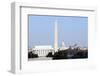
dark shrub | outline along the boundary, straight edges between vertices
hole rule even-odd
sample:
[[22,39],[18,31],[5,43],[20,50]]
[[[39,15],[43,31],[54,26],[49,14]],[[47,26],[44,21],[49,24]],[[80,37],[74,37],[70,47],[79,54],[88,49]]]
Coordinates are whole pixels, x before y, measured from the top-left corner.
[[88,58],[88,52],[86,51],[82,51],[82,50],[78,52],[71,58]]
[[37,58],[38,56],[38,55],[31,52],[28,52],[28,58]]
[[68,49],[66,50],[61,50],[57,52],[54,53],[53,59],[71,59],[84,58],[88,58],[88,50],[84,50],[76,49]]
[[50,51],[46,57],[53,57],[52,51],[51,53]]
[[53,59],[67,59],[67,51],[66,50],[62,50],[62,51],[55,52],[54,57],[53,55]]

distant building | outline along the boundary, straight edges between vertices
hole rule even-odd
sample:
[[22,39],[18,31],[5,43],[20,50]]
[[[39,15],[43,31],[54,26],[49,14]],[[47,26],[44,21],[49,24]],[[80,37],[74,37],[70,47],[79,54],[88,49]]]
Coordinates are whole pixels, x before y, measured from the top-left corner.
[[81,50],[85,51],[83,50],[88,50],[88,48],[84,47],[79,49]]
[[54,50],[51,45],[37,45],[39,46],[34,46],[32,49],[32,50],[34,54],[38,54],[39,58],[41,56],[45,56],[50,52],[54,52]]
[[62,47],[59,48],[59,50],[66,50],[70,48],[68,46],[67,48],[65,44],[63,40],[62,43]]

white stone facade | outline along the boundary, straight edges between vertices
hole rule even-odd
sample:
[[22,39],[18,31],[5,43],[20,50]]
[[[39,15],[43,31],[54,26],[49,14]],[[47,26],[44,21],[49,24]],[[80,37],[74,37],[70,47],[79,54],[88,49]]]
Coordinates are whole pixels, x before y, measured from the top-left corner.
[[38,54],[39,58],[40,56],[44,56],[48,55],[49,52],[54,52],[54,48],[53,50],[52,46],[48,45],[37,45],[39,46],[34,46],[34,48],[32,48],[32,50],[34,54]]

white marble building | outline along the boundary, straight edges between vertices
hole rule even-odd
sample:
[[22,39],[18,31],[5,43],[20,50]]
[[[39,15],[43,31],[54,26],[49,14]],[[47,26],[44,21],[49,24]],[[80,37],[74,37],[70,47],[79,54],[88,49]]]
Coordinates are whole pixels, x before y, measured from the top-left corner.
[[32,50],[34,54],[38,54],[39,57],[44,56],[45,56],[50,52],[54,52],[54,50],[51,45],[37,45],[39,46],[34,46],[34,48],[32,48]]

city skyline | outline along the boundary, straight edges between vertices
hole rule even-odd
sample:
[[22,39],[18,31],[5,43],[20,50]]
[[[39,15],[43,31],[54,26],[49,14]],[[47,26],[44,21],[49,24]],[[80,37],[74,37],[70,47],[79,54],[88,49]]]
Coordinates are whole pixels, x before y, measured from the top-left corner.
[[82,47],[88,47],[88,19],[87,17],[71,16],[40,16],[30,15],[29,18],[29,26],[28,24],[29,30],[28,28],[29,32],[29,34],[28,32],[29,36],[28,47],[31,48],[35,45],[50,45],[54,46],[54,23],[56,19],[58,23],[58,46],[61,47],[62,40],[63,41],[64,41],[67,47],[71,45],[77,44]]

